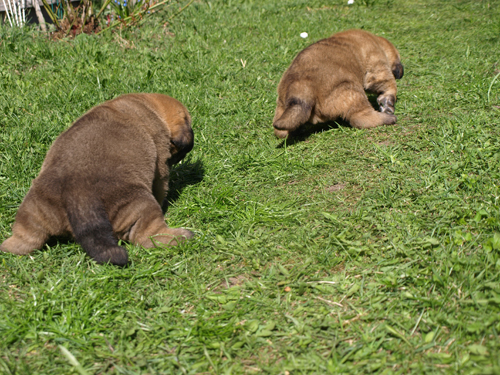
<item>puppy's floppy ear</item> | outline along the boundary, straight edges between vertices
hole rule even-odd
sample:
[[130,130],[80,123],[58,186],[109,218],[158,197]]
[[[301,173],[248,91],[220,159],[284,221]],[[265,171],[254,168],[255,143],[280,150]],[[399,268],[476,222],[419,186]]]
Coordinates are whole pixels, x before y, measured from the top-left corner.
[[172,165],[177,163],[185,157],[187,153],[191,151],[194,145],[194,134],[191,125],[191,120],[189,116],[186,116],[183,120],[184,123],[179,124],[175,126],[171,126],[171,156],[169,163]]
[[393,74],[396,79],[399,79],[403,77],[404,71],[403,65],[401,63],[400,57],[399,53],[394,45],[386,39],[377,35],[376,37],[380,45],[387,57],[390,64],[392,64],[391,69]]
[[396,79],[400,79],[403,77],[404,73],[404,68],[400,61],[398,61],[394,63],[392,67],[392,72],[394,76]]

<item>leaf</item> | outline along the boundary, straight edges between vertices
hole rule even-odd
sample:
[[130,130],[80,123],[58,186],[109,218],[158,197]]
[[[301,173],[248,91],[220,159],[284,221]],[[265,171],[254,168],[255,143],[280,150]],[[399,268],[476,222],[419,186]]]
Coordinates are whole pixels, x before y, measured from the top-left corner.
[[466,327],[467,331],[473,333],[478,333],[482,332],[486,328],[483,322],[475,322],[473,323],[469,323]]
[[488,282],[484,284],[484,286],[490,289],[496,290],[500,291],[500,283],[492,282]]
[[233,350],[241,348],[245,343],[241,341],[240,341],[238,342],[237,342],[231,346],[231,350],[232,348]]
[[226,242],[222,236],[218,235],[216,235],[216,237],[217,241],[223,245],[227,244],[226,243]]
[[493,249],[498,250],[500,249],[500,234],[496,232],[492,238],[492,245]]
[[297,293],[300,296],[302,296],[305,292],[307,288],[307,284],[303,282],[301,282],[300,281],[299,286]]
[[59,345],[59,348],[63,354],[68,360],[73,367],[82,375],[88,375],[88,374],[78,361],[68,349],[61,345]]
[[272,332],[268,330],[263,329],[263,330],[260,331],[256,333],[256,336],[259,337],[268,337],[272,335]]
[[469,351],[473,354],[484,356],[488,354],[487,348],[485,346],[477,344],[473,344],[468,347]]
[[271,331],[275,329],[276,324],[273,320],[269,320],[266,324],[264,328],[264,330],[268,330]]
[[231,301],[227,303],[222,306],[226,311],[233,311],[235,309],[237,302],[235,301]]
[[479,211],[478,211],[474,218],[474,221],[477,223],[479,223],[483,217],[487,217],[488,215],[488,214],[485,210],[481,210]]
[[484,246],[487,251],[491,251],[492,249],[496,250],[500,250],[500,235],[499,233],[495,233],[493,236],[486,241]]
[[227,303],[227,299],[225,295],[221,294],[210,294],[205,296],[207,297],[207,298],[214,301],[224,304]]
[[470,358],[469,354],[465,353],[467,354],[465,354],[460,358],[459,363],[461,365],[465,364]]
[[259,326],[259,321],[257,320],[249,320],[251,321],[247,321],[245,325],[246,330],[252,333],[256,332]]
[[125,334],[128,337],[134,335],[136,331],[140,330],[139,329],[135,327],[128,329]]
[[224,293],[225,296],[228,301],[235,300],[239,300],[240,298],[241,293],[241,289],[239,286],[235,286],[225,290]]
[[155,312],[160,313],[167,313],[171,311],[172,309],[172,307],[168,306],[164,306],[160,308]]
[[289,272],[288,271],[285,267],[278,263],[277,266],[281,273],[286,276],[289,276]]
[[403,340],[406,343],[411,346],[412,346],[409,341],[405,338],[403,334],[399,332],[395,329],[388,325],[385,326],[385,327],[388,332],[392,335]]
[[37,281],[41,282],[44,278],[45,274],[44,270],[42,270],[38,272],[36,276]]
[[212,349],[216,349],[220,348],[221,345],[220,342],[216,341],[213,341],[208,344],[207,345],[208,348]]
[[334,222],[338,222],[338,218],[331,214],[326,212],[322,212],[321,214],[327,219],[328,219]]
[[442,363],[448,363],[452,362],[454,358],[453,358],[452,354],[440,352],[442,353],[430,353],[429,352],[428,357],[438,360]]
[[346,294],[346,297],[350,297],[351,296],[355,293],[360,289],[360,285],[358,284],[354,284],[348,291]]
[[429,343],[433,341],[435,334],[435,332],[433,331],[428,332],[425,336],[424,339],[425,344],[426,343]]
[[405,290],[402,294],[402,297],[409,299],[415,299],[415,298],[410,292],[406,291]]
[[432,237],[429,237],[425,238],[425,241],[433,246],[438,246],[440,243],[438,239]]

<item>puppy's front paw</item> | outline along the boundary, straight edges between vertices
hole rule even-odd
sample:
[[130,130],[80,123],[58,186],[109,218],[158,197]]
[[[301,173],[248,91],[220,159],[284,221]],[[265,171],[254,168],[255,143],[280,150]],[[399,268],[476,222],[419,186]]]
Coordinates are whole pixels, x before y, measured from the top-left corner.
[[151,236],[149,242],[141,243],[145,247],[155,247],[161,245],[161,244],[169,246],[176,246],[181,243],[194,237],[194,233],[186,229],[182,228],[168,228],[165,234],[159,234]]
[[394,114],[395,110],[394,106],[396,101],[394,96],[390,95],[386,96],[380,96],[376,99],[380,107],[380,112],[384,113],[393,114]]
[[191,239],[195,236],[193,232],[189,230],[182,228],[172,228],[172,229],[171,233],[175,235],[177,239],[177,242],[181,242],[182,241]]

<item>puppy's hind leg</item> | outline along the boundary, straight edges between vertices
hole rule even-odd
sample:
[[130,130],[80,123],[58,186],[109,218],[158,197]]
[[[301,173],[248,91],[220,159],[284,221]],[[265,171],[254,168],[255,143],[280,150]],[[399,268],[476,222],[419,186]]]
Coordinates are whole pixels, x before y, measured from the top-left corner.
[[4,252],[9,252],[18,255],[26,255],[37,249],[41,249],[50,236],[47,226],[48,223],[43,223],[43,214],[34,197],[32,192],[28,192],[16,215],[15,223],[12,228],[12,236],[5,240],[0,246],[0,250]]
[[329,98],[322,103],[322,106],[319,110],[324,116],[332,120],[340,117],[349,122],[351,126],[360,129],[371,128],[386,124],[392,124],[396,123],[396,116],[375,111],[371,105],[363,89],[364,87],[351,84],[346,84],[338,87],[332,93]]
[[44,230],[38,230],[29,224],[16,222],[13,226],[12,232],[13,232],[12,236],[6,239],[0,246],[0,250],[4,252],[9,252],[18,255],[26,255],[37,249],[41,249],[50,236]]
[[353,127],[361,129],[376,127],[382,125],[391,125],[396,123],[397,119],[393,114],[380,112],[373,109],[367,98],[365,93],[355,92],[348,95],[353,99],[351,105],[344,117]]
[[284,138],[291,132],[295,130],[305,123],[310,119],[313,110],[314,104],[313,90],[308,85],[301,82],[296,82],[291,84],[287,91],[286,98],[280,98],[277,106],[275,116],[273,120],[273,125],[275,129],[275,133],[279,138]]
[[136,220],[131,229],[126,239],[134,243],[142,246],[146,248],[154,247],[160,243],[169,246],[174,246],[183,241],[191,238],[195,235],[191,231],[181,228],[169,228],[166,223],[160,206],[153,196],[144,194],[138,201],[133,203],[134,205],[133,209]]
[[375,111],[372,107],[371,107],[353,114],[352,114],[348,120],[351,125],[352,126],[359,129],[363,129],[376,127],[382,125],[391,125],[396,123],[397,119],[395,115]]

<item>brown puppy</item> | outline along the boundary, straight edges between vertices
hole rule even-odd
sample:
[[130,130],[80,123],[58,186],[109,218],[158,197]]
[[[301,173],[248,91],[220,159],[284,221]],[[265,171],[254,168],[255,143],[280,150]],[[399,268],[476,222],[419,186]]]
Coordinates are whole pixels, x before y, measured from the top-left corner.
[[128,262],[127,251],[118,245],[117,238],[146,247],[154,247],[156,242],[175,246],[179,240],[193,237],[192,231],[180,228],[174,229],[166,225],[161,207],[168,187],[169,167],[180,160],[193,148],[193,135],[190,114],[180,102],[166,95],[154,94],[128,94],[104,103],[86,113],[56,139],[47,154],[40,172],[18,210],[13,228],[13,235],[1,244],[0,250],[20,255],[28,254],[35,249],[40,249],[51,236],[72,236],[97,263],[110,263],[122,266]]
[[[277,106],[273,122],[276,136],[285,138],[300,126],[308,122],[313,124],[330,121],[341,118],[347,121],[355,128],[370,128],[385,124],[396,124],[394,112],[397,91],[395,78],[400,79],[403,75],[403,69],[398,51],[389,41],[362,30],[348,30],[316,42],[299,53],[281,79],[278,88]],[[365,90],[377,93],[381,113],[374,110],[365,93]]]

